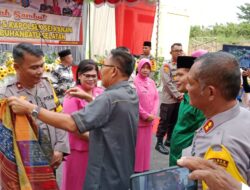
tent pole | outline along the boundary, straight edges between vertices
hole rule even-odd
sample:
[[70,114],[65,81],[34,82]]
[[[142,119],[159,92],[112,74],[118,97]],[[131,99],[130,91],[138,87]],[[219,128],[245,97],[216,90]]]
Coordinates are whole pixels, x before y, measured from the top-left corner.
[[157,3],[157,7],[156,11],[157,15],[157,19],[156,34],[156,52],[155,57],[157,61],[158,57],[158,53],[159,39],[159,30],[160,16],[160,0],[156,0],[158,1],[155,3]]
[[88,25],[87,21],[88,23],[88,2],[84,1],[82,9],[82,24],[83,30],[81,31],[84,31],[84,36],[83,40],[84,42],[82,46],[82,50],[80,56],[81,54],[81,60],[85,59],[87,46],[87,37]]
[[89,45],[88,43],[89,47],[89,59],[91,59],[91,6],[89,1],[88,6],[88,19],[89,19],[88,24],[88,28],[89,32],[88,30],[89,41]]

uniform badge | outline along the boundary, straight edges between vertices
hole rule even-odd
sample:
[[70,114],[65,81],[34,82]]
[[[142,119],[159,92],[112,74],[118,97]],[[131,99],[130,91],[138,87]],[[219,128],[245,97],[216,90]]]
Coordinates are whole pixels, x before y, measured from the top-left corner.
[[210,121],[207,121],[205,125],[204,124],[203,128],[205,132],[206,133],[207,133],[213,128],[214,124],[212,120],[208,120]]

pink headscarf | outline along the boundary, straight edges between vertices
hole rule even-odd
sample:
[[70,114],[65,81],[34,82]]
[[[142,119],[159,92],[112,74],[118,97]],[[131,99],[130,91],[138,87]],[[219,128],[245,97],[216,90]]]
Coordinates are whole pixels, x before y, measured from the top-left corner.
[[207,53],[208,53],[208,51],[203,49],[200,49],[195,51],[190,55],[197,58]]
[[138,64],[138,74],[137,75],[141,78],[143,79],[148,78],[142,75],[141,74],[141,70],[144,65],[147,64],[150,66],[150,70],[152,66],[151,63],[151,61],[148,59],[144,58],[140,60]]

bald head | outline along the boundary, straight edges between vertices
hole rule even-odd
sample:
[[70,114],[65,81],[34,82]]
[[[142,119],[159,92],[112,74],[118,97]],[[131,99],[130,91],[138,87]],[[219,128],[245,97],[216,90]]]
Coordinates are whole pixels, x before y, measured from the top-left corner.
[[198,80],[201,85],[202,88],[207,87],[205,86],[211,85],[217,88],[220,92],[224,99],[228,100],[232,100],[236,98],[240,89],[241,74],[240,71],[239,64],[235,57],[232,55],[228,53],[222,52],[217,52],[215,53],[208,53],[195,60],[195,65],[194,63],[193,68],[195,71],[194,76],[196,80]]

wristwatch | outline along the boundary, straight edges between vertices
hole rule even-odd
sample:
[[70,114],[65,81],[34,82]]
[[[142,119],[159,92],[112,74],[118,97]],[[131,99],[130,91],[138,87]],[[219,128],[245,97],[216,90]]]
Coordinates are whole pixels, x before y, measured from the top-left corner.
[[40,111],[40,107],[38,106],[37,106],[32,110],[31,115],[31,116],[35,118],[36,119],[37,118]]

